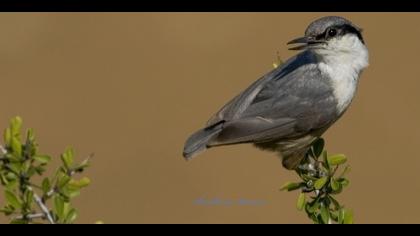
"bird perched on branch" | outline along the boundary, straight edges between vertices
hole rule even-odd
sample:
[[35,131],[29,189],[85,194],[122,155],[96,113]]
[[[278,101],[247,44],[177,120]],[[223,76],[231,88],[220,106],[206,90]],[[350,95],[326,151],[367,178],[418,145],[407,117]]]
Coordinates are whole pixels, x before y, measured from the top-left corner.
[[304,36],[293,40],[287,43],[298,45],[289,49],[302,51],[262,77],[222,107],[207,123],[204,128],[196,132],[189,137],[185,144],[183,155],[186,159],[190,159],[206,149],[219,146],[246,143],[252,143],[260,149],[278,152],[282,158],[283,166],[288,169],[296,169],[312,143],[340,118],[349,106],[357,90],[359,76],[364,68],[368,67],[368,51],[361,33],[361,29],[345,18],[334,16],[328,16],[313,21],[307,28]]

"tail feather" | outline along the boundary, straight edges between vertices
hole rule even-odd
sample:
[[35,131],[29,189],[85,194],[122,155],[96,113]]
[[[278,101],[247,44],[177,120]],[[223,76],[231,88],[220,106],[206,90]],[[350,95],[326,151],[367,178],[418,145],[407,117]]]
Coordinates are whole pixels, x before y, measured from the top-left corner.
[[216,125],[218,126],[215,126],[203,129],[200,130],[191,135],[187,140],[184,147],[183,153],[184,159],[189,160],[196,156],[207,149],[207,145],[211,139],[217,136],[220,132],[222,130],[221,125]]

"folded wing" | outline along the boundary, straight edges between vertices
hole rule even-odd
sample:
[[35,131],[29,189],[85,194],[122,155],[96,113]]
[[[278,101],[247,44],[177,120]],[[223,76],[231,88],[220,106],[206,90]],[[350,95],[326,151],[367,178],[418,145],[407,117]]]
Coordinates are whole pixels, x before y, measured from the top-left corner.
[[309,54],[305,52],[291,59],[281,67],[272,71],[257,81],[227,104],[208,121],[208,127],[217,124],[222,124],[222,128],[218,135],[209,140],[208,146],[213,146],[252,142],[256,143],[302,136],[313,130],[321,129],[335,121],[336,115],[336,105],[332,89],[327,78],[323,76],[314,63],[314,58]]

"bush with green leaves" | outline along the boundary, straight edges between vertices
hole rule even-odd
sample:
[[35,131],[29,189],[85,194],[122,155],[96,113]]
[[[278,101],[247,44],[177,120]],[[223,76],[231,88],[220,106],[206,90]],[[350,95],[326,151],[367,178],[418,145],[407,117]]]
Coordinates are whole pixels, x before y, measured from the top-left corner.
[[75,155],[72,148],[67,148],[61,156],[60,166],[57,169],[51,176],[45,176],[47,169],[51,164],[52,158],[48,155],[41,154],[32,129],[28,129],[23,140],[22,138],[22,120],[19,116],[11,119],[10,125],[4,132],[4,145],[0,146],[0,182],[4,190],[5,202],[0,211],[10,218],[10,223],[21,224],[37,223],[64,224],[74,223],[78,215],[77,210],[72,206],[71,201],[75,197],[79,196],[81,189],[89,185],[90,181],[87,177],[75,179],[75,176],[82,173],[89,165],[90,156],[85,160],[80,163],[74,163]]
[[347,160],[345,156],[341,154],[337,155],[329,155],[324,148],[325,143],[323,139],[319,137],[313,144],[307,153],[305,158],[296,171],[301,180],[300,182],[288,182],[280,189],[289,191],[300,190],[297,202],[297,206],[298,210],[305,211],[307,215],[314,223],[321,224],[329,224],[333,223],[344,224],[353,224],[353,213],[337,201],[336,196],[342,193],[343,189],[349,185],[349,181],[345,176],[349,170],[349,166],[345,166],[344,168],[340,168]]

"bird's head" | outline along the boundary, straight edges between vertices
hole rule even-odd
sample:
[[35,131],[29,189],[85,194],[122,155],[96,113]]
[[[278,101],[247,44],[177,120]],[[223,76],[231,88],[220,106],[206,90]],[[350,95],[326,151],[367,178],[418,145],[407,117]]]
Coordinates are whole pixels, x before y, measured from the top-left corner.
[[305,32],[305,36],[293,40],[287,43],[290,44],[300,44],[288,50],[302,50],[306,49],[314,51],[316,54],[325,56],[337,54],[355,54],[360,53],[366,49],[364,40],[362,36],[362,29],[358,27],[348,20],[342,17],[334,16],[327,16],[313,21],[307,28]]

